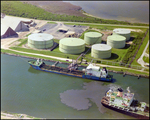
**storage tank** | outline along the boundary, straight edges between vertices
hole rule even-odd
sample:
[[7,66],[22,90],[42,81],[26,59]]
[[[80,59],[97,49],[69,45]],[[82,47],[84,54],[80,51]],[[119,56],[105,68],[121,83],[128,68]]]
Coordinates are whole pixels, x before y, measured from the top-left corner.
[[64,53],[71,54],[78,54],[84,51],[85,51],[85,41],[81,39],[77,38],[64,38],[60,40],[59,43],[59,50]]
[[101,40],[102,34],[97,32],[88,32],[84,34],[84,40],[86,44],[91,45],[98,43],[101,43]]
[[49,48],[53,46],[53,36],[49,34],[43,33],[35,33],[28,36],[28,46],[32,48],[40,49],[44,49]]
[[112,47],[108,45],[104,44],[94,44],[93,46],[92,44],[91,55],[92,57],[97,58],[104,59],[102,58],[107,58],[111,57],[111,51]]
[[123,29],[119,28],[118,29],[114,29],[113,31],[113,35],[121,35],[125,37],[126,37],[126,41],[130,39],[130,35],[131,31],[127,29]]
[[108,36],[107,39],[107,45],[111,46],[113,48],[118,48],[116,49],[120,48],[124,48],[125,47],[126,39],[124,36],[118,35],[110,35],[112,36]]

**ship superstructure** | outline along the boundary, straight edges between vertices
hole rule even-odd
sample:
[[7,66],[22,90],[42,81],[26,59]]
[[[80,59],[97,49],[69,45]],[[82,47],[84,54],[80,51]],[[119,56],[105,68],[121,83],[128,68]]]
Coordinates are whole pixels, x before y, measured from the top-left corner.
[[105,96],[102,98],[101,102],[104,106],[119,112],[135,117],[141,119],[149,119],[149,105],[144,102],[138,102],[138,101],[134,99],[134,93],[130,93],[129,86],[127,89],[128,92],[123,92],[123,89],[121,88],[116,89],[118,90],[111,89],[107,91]]

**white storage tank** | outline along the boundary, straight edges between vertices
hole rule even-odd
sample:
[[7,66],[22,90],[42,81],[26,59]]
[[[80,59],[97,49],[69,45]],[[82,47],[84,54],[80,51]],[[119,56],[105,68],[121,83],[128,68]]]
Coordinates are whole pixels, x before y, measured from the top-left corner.
[[126,37],[126,41],[130,39],[130,35],[131,31],[127,29],[118,28],[113,30],[113,35],[121,35],[125,37]]
[[108,45],[104,44],[94,44],[93,46],[92,44],[91,55],[92,57],[96,58],[105,59],[106,58],[110,58],[111,56],[111,51],[112,47]]
[[84,34],[84,40],[86,44],[91,45],[98,43],[101,43],[101,40],[102,34],[97,32],[88,32]]
[[116,49],[123,48],[125,47],[126,39],[124,36],[118,35],[110,35],[112,36],[108,36],[107,39],[107,45],[111,46],[113,48],[118,48]]
[[81,39],[77,38],[64,38],[60,40],[59,43],[59,50],[64,53],[71,54],[79,54],[85,51],[85,41]]
[[28,36],[28,46],[32,48],[40,49],[44,49],[49,48],[53,46],[53,36],[49,34],[43,33],[35,33]]

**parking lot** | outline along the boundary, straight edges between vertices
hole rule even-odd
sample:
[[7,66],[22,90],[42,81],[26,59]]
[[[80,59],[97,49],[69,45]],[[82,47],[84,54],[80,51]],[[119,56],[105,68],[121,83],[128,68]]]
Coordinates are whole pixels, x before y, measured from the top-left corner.
[[42,33],[47,33],[53,35],[54,39],[61,39],[65,37],[65,32],[59,32],[59,30],[57,29],[61,28],[69,30],[67,31],[72,31],[76,33],[76,34],[80,36],[87,28],[88,30],[88,27],[86,26],[80,26],[66,25],[62,24],[64,23],[59,22],[56,24],[50,24],[48,23],[43,26],[40,28],[38,29],[44,32]]

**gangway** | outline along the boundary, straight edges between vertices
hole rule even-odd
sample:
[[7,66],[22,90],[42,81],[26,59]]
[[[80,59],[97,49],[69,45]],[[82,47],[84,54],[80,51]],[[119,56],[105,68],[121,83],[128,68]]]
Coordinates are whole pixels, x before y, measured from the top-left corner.
[[60,61],[56,61],[52,66],[56,66],[59,62]]

